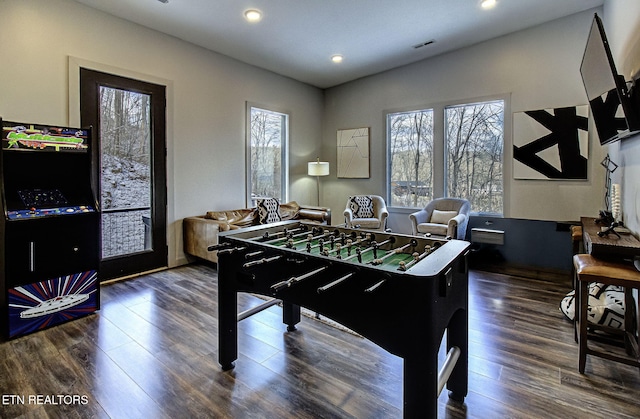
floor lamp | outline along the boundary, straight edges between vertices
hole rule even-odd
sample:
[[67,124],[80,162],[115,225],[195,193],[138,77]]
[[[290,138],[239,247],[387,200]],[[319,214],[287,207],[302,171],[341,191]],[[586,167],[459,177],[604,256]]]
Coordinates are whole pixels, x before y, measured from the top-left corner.
[[329,175],[329,162],[321,162],[318,157],[317,161],[311,162],[308,163],[308,176],[315,176],[317,181],[317,205],[320,205],[319,197],[320,199],[319,180],[319,176],[325,176]]

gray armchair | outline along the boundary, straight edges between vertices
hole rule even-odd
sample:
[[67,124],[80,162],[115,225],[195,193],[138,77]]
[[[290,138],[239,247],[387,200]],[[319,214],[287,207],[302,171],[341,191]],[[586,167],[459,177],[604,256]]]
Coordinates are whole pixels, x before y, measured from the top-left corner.
[[465,199],[455,198],[438,198],[433,200],[423,209],[409,215],[412,225],[412,235],[419,235],[429,234],[462,240],[465,238],[471,206],[469,201]]
[[345,219],[345,226],[349,228],[359,228],[384,231],[386,230],[386,221],[389,214],[384,199],[376,195],[356,195],[348,198],[344,213]]

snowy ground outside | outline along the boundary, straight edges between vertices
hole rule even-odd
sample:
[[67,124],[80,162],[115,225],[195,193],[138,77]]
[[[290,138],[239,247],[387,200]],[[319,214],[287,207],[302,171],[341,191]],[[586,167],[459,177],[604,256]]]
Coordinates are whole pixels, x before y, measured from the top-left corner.
[[[103,212],[102,217],[102,257],[110,257],[128,254],[145,250],[145,226],[143,222],[143,216],[150,217],[150,182],[149,165],[105,155],[103,161],[101,208]],[[123,212],[119,211],[130,208],[135,210]],[[120,212],[110,212],[116,210]]]

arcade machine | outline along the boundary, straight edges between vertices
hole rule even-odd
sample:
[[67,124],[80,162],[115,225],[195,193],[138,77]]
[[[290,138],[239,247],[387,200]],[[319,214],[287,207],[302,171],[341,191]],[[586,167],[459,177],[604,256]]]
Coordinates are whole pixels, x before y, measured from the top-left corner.
[[91,130],[38,125],[4,121],[0,120],[2,130],[0,152],[0,191],[1,195],[0,234],[0,323],[2,337],[9,339],[33,332],[92,313],[99,308],[99,283],[98,279],[100,215],[92,177]]

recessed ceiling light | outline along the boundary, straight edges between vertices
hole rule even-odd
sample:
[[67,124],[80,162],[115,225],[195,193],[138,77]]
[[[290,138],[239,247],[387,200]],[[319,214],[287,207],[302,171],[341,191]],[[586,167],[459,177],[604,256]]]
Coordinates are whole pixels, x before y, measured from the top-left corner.
[[341,63],[343,60],[343,56],[339,54],[338,54],[331,56],[331,60],[335,63]]
[[257,10],[254,9],[245,11],[244,15],[247,21],[252,22],[257,22],[261,20],[262,16],[261,12]]
[[484,9],[490,9],[496,6],[497,4],[497,0],[482,0],[480,4],[480,6]]

